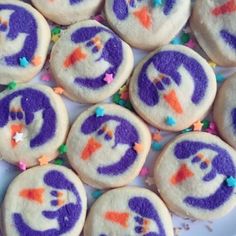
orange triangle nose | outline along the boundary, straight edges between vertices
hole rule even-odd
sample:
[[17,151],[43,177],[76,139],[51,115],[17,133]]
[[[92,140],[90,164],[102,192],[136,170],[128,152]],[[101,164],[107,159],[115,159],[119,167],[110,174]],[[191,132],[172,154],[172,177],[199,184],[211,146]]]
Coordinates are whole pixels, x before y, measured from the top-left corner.
[[79,62],[83,60],[87,57],[87,54],[80,49],[82,48],[77,48],[65,59],[64,64],[64,66],[67,68],[73,65],[77,62]]
[[183,110],[178,98],[176,92],[173,90],[172,90],[167,94],[166,94],[163,96],[165,100],[174,111],[179,114],[183,113]]
[[189,179],[189,178],[194,176],[194,173],[190,170],[186,164],[182,164],[184,165],[181,165],[179,169],[171,178],[171,180],[170,180],[173,185],[177,185],[188,179]]
[[135,11],[133,14],[139,21],[142,26],[148,29],[149,28],[151,27],[152,23],[151,15],[150,14],[148,8],[144,6],[144,7],[141,8]]
[[111,212],[106,212],[105,217],[105,219],[118,224],[125,228],[127,228],[128,227],[129,213],[123,212],[117,212],[109,211]]
[[44,199],[44,190],[45,192],[44,188],[38,188],[34,189],[23,189],[20,193],[19,195],[23,198],[24,198],[30,201],[34,201],[40,204],[42,204]]

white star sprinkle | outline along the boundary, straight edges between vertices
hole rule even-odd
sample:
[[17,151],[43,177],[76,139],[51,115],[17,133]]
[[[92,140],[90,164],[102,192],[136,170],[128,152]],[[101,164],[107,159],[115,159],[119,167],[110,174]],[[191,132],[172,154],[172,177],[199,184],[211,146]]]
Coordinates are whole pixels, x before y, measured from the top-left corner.
[[20,133],[16,132],[15,136],[13,138],[16,143],[23,141],[23,133]]

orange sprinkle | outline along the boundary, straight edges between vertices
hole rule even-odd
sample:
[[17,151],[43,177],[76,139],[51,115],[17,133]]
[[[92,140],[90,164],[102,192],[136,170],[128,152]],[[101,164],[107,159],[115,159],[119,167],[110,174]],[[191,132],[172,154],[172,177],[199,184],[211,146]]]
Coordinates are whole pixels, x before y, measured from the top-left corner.
[[21,133],[23,131],[24,127],[24,125],[22,124],[18,124],[14,125],[11,125],[11,145],[14,149],[17,145],[17,144],[13,138],[16,134],[17,133]]
[[142,152],[143,152],[144,149],[142,144],[136,143],[135,144],[133,148],[138,154]]
[[161,142],[159,141],[163,140],[163,138],[160,133],[154,133],[152,134],[152,138],[154,141]]
[[34,189],[24,189],[18,194],[22,197],[28,200],[38,202],[36,203],[42,204],[44,200],[43,194],[44,194],[45,189],[43,188],[36,188]]
[[148,7],[144,6],[133,13],[135,17],[139,20],[140,24],[147,29],[151,27],[152,25],[152,21],[150,13],[148,9]]
[[60,206],[64,205],[65,201],[61,199],[58,199],[57,201],[57,205]]
[[168,94],[164,94],[163,96],[165,100],[168,104],[175,112],[179,114],[183,113],[183,110],[178,98],[176,92],[173,90],[171,90]]
[[196,131],[201,131],[202,129],[203,124],[200,122],[202,121],[198,121],[194,123],[193,126],[194,126],[193,130]]
[[128,222],[130,215],[131,214],[124,212],[123,214],[122,212],[108,211],[105,215],[105,219],[114,223],[116,223],[120,225],[125,228],[129,227],[128,226]]
[[61,95],[64,93],[64,89],[61,87],[56,87],[53,89],[56,94]]
[[31,60],[33,61],[31,61],[34,66],[39,66],[42,62],[42,58],[40,56],[36,56]]
[[73,65],[77,62],[79,62],[83,60],[87,57],[87,54],[83,52],[81,48],[77,48],[65,59],[64,64],[64,66],[67,68]]
[[108,130],[107,134],[111,139],[113,136],[113,132],[110,130]]
[[181,165],[178,171],[171,177],[170,181],[173,185],[177,185],[186,180],[189,178],[194,176],[194,173],[190,170],[186,164],[182,164],[184,165]]
[[97,140],[92,137],[88,140],[88,141],[85,147],[82,152],[81,158],[84,160],[86,160],[90,159],[91,155],[95,152],[100,148],[102,147],[102,144],[97,141]]
[[40,166],[47,165],[49,162],[49,160],[47,156],[44,155],[42,156],[38,159]]

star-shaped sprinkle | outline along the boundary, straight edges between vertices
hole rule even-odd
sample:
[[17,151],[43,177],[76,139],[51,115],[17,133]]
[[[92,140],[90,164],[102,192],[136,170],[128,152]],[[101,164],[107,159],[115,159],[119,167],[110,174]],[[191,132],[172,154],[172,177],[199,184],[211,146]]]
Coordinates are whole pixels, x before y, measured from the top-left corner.
[[149,173],[149,168],[145,167],[143,167],[140,172],[139,175],[139,176],[144,177],[148,175]]
[[52,80],[51,75],[48,73],[46,73],[42,75],[41,78],[42,81],[48,81]]
[[151,186],[155,184],[154,179],[155,178],[149,177],[148,177],[145,179],[145,183],[149,186]]
[[61,95],[64,93],[64,89],[61,87],[56,87],[53,89],[56,94]]
[[49,162],[49,160],[47,156],[44,155],[42,156],[38,159],[40,166],[47,165]]
[[152,133],[152,140],[159,142],[162,140],[163,140],[163,138],[161,134],[159,133],[161,132],[155,132],[157,133]]
[[193,130],[196,131],[201,131],[203,126],[202,122],[200,121],[198,121],[194,123],[193,126]]
[[218,83],[221,82],[223,82],[225,79],[224,75],[219,73],[217,74],[216,75],[216,79]]
[[18,164],[18,168],[23,171],[25,171],[27,168],[26,162],[25,164],[23,161],[20,161]]
[[124,92],[120,94],[120,98],[126,101],[129,100],[129,92],[127,91],[125,92]]
[[60,36],[61,35],[52,35],[51,40],[51,41],[55,43],[56,42],[59,40]]
[[31,63],[35,66],[39,66],[42,62],[42,58],[40,56],[36,56],[32,59]]
[[121,94],[127,91],[128,91],[128,89],[127,85],[122,86],[119,90],[119,94]]
[[159,143],[154,141],[154,143],[153,141],[151,146],[152,150],[156,151],[160,151],[163,147],[163,145]]
[[195,48],[197,44],[196,44],[195,40],[191,39],[189,39],[189,41],[184,45],[192,49],[194,49]]
[[138,154],[143,152],[144,149],[142,144],[138,143],[135,143],[133,147],[133,148]]
[[17,86],[17,85],[15,81],[10,82],[7,86],[7,89],[10,90],[12,90],[16,88]]
[[227,178],[226,181],[228,187],[236,187],[236,178],[235,178],[231,176]]
[[171,41],[171,44],[175,45],[182,44],[181,39],[182,38],[176,37]]
[[20,57],[19,59],[19,63],[21,67],[26,68],[29,64],[29,62],[26,57]]
[[212,61],[208,61],[208,63],[213,69],[217,67],[215,66],[217,66],[215,62]]
[[57,165],[63,165],[65,161],[61,158],[58,158],[53,162]]
[[168,126],[175,126],[176,125],[176,121],[173,117],[169,116],[167,116],[165,122]]
[[163,2],[163,0],[153,0],[153,6],[156,7],[162,6]]
[[103,117],[105,115],[105,111],[103,107],[97,107],[95,111],[96,115],[96,117]]
[[113,74],[106,73],[106,74],[103,80],[108,84],[111,84],[114,79]]
[[58,150],[60,154],[64,154],[67,153],[68,149],[67,145],[63,144],[58,148]]
[[23,141],[23,135],[25,134],[17,132],[16,133],[13,137],[13,141],[14,139],[15,143],[19,143],[19,142]]
[[91,193],[92,196],[95,200],[99,198],[103,193],[101,190],[96,190]]
[[61,33],[61,28],[57,26],[58,27],[54,27],[51,31],[52,36],[53,35],[57,35]]

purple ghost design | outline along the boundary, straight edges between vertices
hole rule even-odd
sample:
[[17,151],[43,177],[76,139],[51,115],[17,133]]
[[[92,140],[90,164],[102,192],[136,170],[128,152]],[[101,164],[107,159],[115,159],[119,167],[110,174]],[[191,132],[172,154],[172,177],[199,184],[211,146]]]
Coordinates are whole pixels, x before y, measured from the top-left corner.
[[226,43],[231,47],[236,50],[236,35],[231,34],[231,33],[226,30],[221,30],[220,33],[221,36]]

